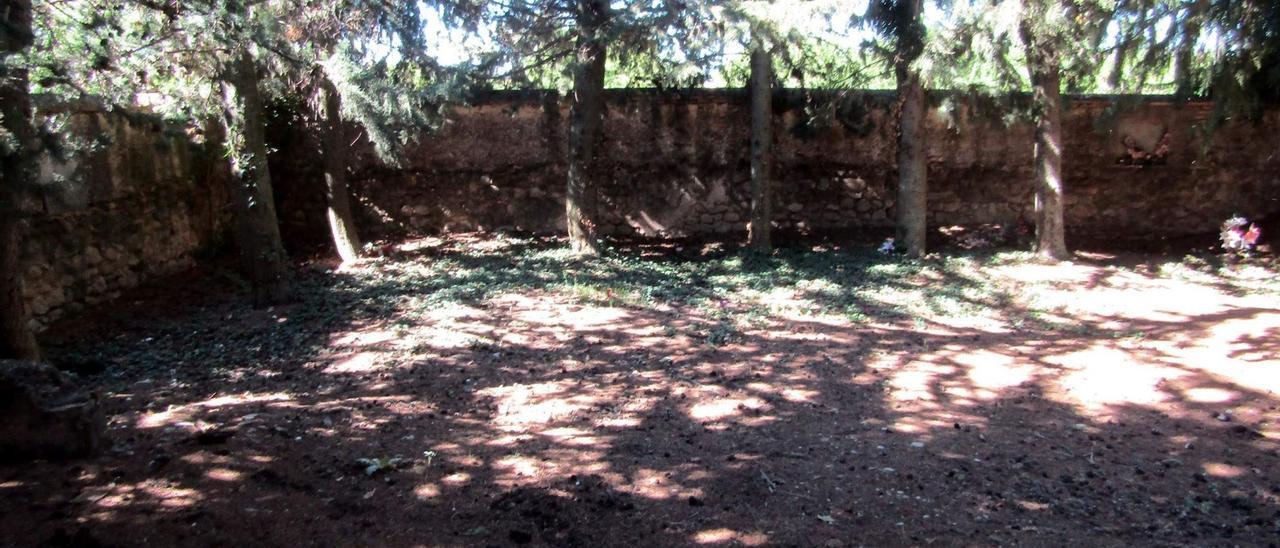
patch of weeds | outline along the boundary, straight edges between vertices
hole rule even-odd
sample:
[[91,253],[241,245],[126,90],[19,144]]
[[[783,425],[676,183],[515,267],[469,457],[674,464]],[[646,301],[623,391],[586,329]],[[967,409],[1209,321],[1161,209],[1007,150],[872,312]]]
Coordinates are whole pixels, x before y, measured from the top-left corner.
[[1196,496],[1188,495],[1184,500],[1184,507],[1183,514],[1185,515],[1194,512],[1204,515],[1211,513],[1214,507],[1213,501],[1206,499],[1202,499]]
[[844,307],[841,315],[852,323],[859,324],[867,323],[870,319],[863,307],[863,306],[857,303],[853,303]]
[[754,328],[762,328],[769,325],[771,315],[769,310],[763,306],[756,305],[748,308],[740,315],[740,321],[749,327]]
[[740,339],[740,333],[732,321],[726,319],[722,319],[713,323],[706,332],[704,338],[705,343],[712,346],[722,346]]
[[741,339],[742,334],[735,321],[735,315],[728,309],[723,308],[710,312],[711,320],[706,326],[706,328],[698,333],[698,337],[705,344],[718,347]]
[[498,341],[473,336],[471,339],[466,342],[466,348],[474,352],[478,352],[493,353],[500,352],[502,348]]
[[1138,342],[1146,339],[1147,335],[1145,331],[1134,329],[1131,330],[1115,331],[1111,333],[1111,338],[1134,342]]
[[1066,336],[1081,337],[1096,335],[1097,330],[1092,326],[1086,323],[1045,320],[1041,320],[1041,329],[1058,333]]
[[1022,313],[1011,318],[1009,324],[1018,329],[1036,331],[1054,332],[1066,335],[1084,335],[1092,332],[1092,328],[1086,324],[1069,322],[1061,320],[1047,311],[1035,308],[1029,308]]
[[646,303],[640,293],[628,287],[590,284],[580,284],[575,282],[564,288],[565,292],[575,303],[609,307],[636,307]]
[[396,457],[381,457],[379,458],[360,458],[356,460],[356,464],[362,468],[366,476],[372,476],[382,471],[393,470],[404,467],[410,460]]

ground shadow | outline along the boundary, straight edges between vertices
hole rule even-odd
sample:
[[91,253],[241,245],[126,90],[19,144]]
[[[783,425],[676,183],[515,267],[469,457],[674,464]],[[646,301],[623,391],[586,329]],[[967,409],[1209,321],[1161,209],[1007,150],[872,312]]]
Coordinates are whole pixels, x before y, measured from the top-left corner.
[[[107,372],[93,380],[104,390],[116,446],[97,460],[0,469],[1,531],[12,544],[206,543],[579,546],[713,544],[779,545],[1024,544],[1267,544],[1280,530],[1277,453],[1274,328],[1243,329],[1278,312],[1273,308],[1229,304],[1203,313],[1073,315],[1036,308],[971,266],[998,263],[989,256],[957,257],[938,263],[897,261],[864,249],[789,250],[770,257],[716,251],[698,259],[653,251],[584,262],[566,257],[555,245],[474,241],[413,247],[361,270],[303,272],[303,303],[268,311],[250,311],[232,282],[205,277],[201,287],[226,291],[181,303],[139,299],[138,307],[157,312],[101,317],[51,347],[54,354],[111,361]],[[1225,348],[1222,364],[1203,362],[1204,353]],[[1096,276],[1098,288],[1132,282]]]

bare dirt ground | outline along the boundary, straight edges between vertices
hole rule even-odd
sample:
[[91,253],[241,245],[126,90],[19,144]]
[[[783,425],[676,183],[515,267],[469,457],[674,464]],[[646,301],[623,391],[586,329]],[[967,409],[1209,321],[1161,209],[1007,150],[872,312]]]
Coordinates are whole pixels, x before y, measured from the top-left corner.
[[0,467],[0,543],[7,545],[655,545],[1276,545],[1280,532],[1280,287],[1274,262],[1221,263],[1214,257],[1082,254],[1072,263],[1043,265],[1020,253],[977,254],[904,262],[863,249],[814,248],[755,258],[712,247],[628,248],[597,262],[578,262],[543,241],[453,238],[409,242],[393,255],[337,270],[314,264],[300,270],[301,302],[272,310],[252,311],[235,279],[218,271],[187,274],[55,328],[46,337],[51,355],[100,390],[109,408],[112,447],[95,460]]

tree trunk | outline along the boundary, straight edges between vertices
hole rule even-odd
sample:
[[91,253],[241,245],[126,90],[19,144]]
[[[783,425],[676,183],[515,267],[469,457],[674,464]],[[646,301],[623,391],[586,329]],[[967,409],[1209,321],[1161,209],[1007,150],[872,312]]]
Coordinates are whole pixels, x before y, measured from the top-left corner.
[[1034,156],[1035,172],[1035,182],[1036,252],[1043,257],[1058,260],[1070,258],[1065,242],[1062,166],[1063,138],[1061,120],[1060,73],[1056,60],[1034,63],[1031,70],[1036,121]]
[[752,120],[751,125],[751,214],[749,228],[749,245],[754,251],[768,253],[771,249],[771,232],[773,187],[771,177],[772,151],[772,58],[758,39],[753,41],[750,60],[750,92]]
[[291,298],[288,261],[281,239],[267,162],[264,132],[263,106],[256,63],[248,51],[242,51],[228,65],[222,86],[227,142],[232,164],[234,195],[241,257],[253,287],[254,305],[259,307],[286,302]]
[[[38,173],[36,165],[39,143],[33,124],[33,114],[26,69],[10,68],[0,62],[0,114],[3,118],[3,127],[9,133],[16,148],[0,143],[0,257],[0,359],[41,360],[41,353],[29,325],[30,318],[25,299],[20,260],[23,224],[21,217],[21,196],[32,187]],[[31,0],[7,0],[0,12],[0,25],[6,28],[0,35],[0,61],[7,61],[9,57],[20,54],[31,45]]]
[[325,79],[322,84],[323,88],[323,135],[321,139],[323,148],[327,206],[327,216],[336,252],[343,262],[358,260],[361,244],[351,210],[349,193],[346,174],[347,166],[347,147],[342,130],[343,126],[340,114],[340,97],[332,82]]
[[902,19],[911,23],[899,27],[895,60],[895,72],[899,97],[898,172],[898,186],[896,210],[896,241],[908,257],[917,258],[926,254],[927,216],[927,171],[925,113],[925,94],[919,70],[914,64],[923,51],[924,27],[920,20],[921,0],[905,0],[901,9],[909,10]]
[[571,112],[568,158],[568,181],[566,199],[567,231],[573,253],[582,256],[598,255],[600,251],[597,218],[598,188],[593,170],[595,148],[598,143],[603,109],[603,93],[606,62],[606,44],[600,33],[607,18],[608,3],[603,0],[578,0],[577,7],[578,32],[573,73],[573,92]]

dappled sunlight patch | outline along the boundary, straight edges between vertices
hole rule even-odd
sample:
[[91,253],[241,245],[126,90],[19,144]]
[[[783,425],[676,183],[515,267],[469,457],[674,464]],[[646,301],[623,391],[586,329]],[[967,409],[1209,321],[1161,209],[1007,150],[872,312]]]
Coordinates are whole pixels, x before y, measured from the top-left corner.
[[1196,342],[1203,346],[1216,346],[1224,348],[1232,356],[1247,361],[1269,360],[1275,363],[1280,363],[1280,355],[1276,355],[1275,346],[1258,348],[1251,342],[1271,338],[1280,328],[1280,310],[1263,312],[1258,310],[1241,309],[1238,313],[1211,326]]
[[690,406],[688,413],[691,418],[698,421],[709,422],[718,421],[738,416],[747,411],[762,411],[768,409],[768,404],[761,399],[753,396],[745,396],[729,397],[709,397]]
[[581,389],[571,382],[561,381],[532,384],[518,384],[498,387],[481,390],[478,394],[493,399],[497,407],[494,423],[505,429],[519,431],[531,425],[546,424],[588,409],[598,401],[601,396],[590,396],[582,393]]
[[1205,462],[1202,467],[1206,475],[1222,478],[1238,478],[1245,475],[1248,472],[1244,468],[1229,464],[1218,462]]
[[744,295],[746,300],[753,301],[773,315],[783,320],[812,320],[822,316],[821,311],[822,307],[812,300],[805,297],[801,291],[809,290],[803,287],[804,281],[796,287],[776,287],[764,292],[754,292],[755,295]]
[[1255,264],[1244,264],[1224,265],[1214,269],[1203,260],[1193,259],[1189,262],[1185,261],[1164,263],[1159,266],[1159,274],[1167,278],[1205,285],[1218,285],[1247,286],[1251,292],[1275,292],[1280,289],[1274,270]]
[[495,447],[513,447],[521,443],[527,442],[530,439],[528,435],[522,434],[505,434],[484,442],[484,445]]
[[1161,322],[1182,322],[1189,316],[1219,313],[1224,311],[1224,295],[1216,288],[1168,280],[1157,282],[1130,274],[1118,276],[1111,287],[1093,289],[1083,294],[1075,293],[1074,298],[1066,291],[1061,298],[1068,309],[1114,318],[1129,318]]
[[444,485],[455,488],[463,486],[467,484],[471,481],[472,477],[471,473],[461,472],[456,472],[443,477],[439,481]]
[[205,476],[216,481],[231,482],[240,481],[244,475],[237,471],[221,467],[216,467],[206,471]]
[[1158,275],[1136,272],[1117,267],[1103,267],[1065,264],[1054,265],[1019,264],[988,268],[990,272],[1009,282],[1021,284],[1022,300],[1038,309],[1055,309],[1069,318],[1089,318],[1092,326],[1103,329],[1123,329],[1123,320],[1151,322],[1182,323],[1193,317],[1228,313],[1233,306],[1243,306],[1250,297],[1236,297],[1225,293],[1222,276],[1203,273],[1181,266],[1177,268],[1161,267]]
[[1182,395],[1186,400],[1197,403],[1224,403],[1232,401],[1238,397],[1238,393],[1221,388],[1209,387],[1197,387],[1181,390]]
[[414,488],[413,492],[418,499],[426,501],[440,496],[441,490],[439,486],[431,481],[427,483],[421,484]]
[[98,511],[118,510],[135,505],[144,505],[162,510],[177,510],[192,507],[202,502],[206,498],[194,489],[175,486],[164,480],[146,480],[137,484],[129,485],[112,484],[107,486],[89,487],[82,494],[82,498]]
[[602,443],[602,439],[590,431],[584,429],[571,427],[558,427],[544,430],[539,433],[541,435],[563,445],[570,446],[584,446],[589,447],[598,446]]
[[913,414],[907,414],[902,416],[897,420],[892,423],[892,428],[896,431],[911,434],[923,434],[928,432],[933,427],[932,423],[938,422],[933,420],[924,419],[913,413],[918,413],[922,410],[911,410]]
[[561,316],[561,323],[572,330],[584,330],[603,327],[616,327],[622,325],[629,315],[625,309],[608,307],[584,306],[571,311]]
[[1152,405],[1168,401],[1171,397],[1162,387],[1167,380],[1182,377],[1185,373],[1173,368],[1137,362],[1127,353],[1118,349],[1096,345],[1088,349],[1045,358],[1045,361],[1063,366],[1064,373],[1056,383],[1063,397],[1091,416],[1113,405]]
[[352,373],[363,373],[373,371],[380,368],[379,362],[383,354],[379,352],[366,352],[368,351],[334,356],[330,365],[324,369],[324,372],[333,374]]
[[168,407],[165,411],[157,412],[141,413],[135,425],[139,428],[155,428],[171,426],[184,426],[191,429],[196,428],[192,422],[198,414],[208,410],[214,410],[227,407],[292,401],[292,396],[285,393],[276,392],[259,394],[246,393],[237,395],[228,395],[215,397],[207,400]]
[[898,432],[918,435],[926,439],[934,432],[945,431],[960,423],[976,426],[983,426],[988,422],[986,417],[962,411],[973,406],[974,402],[966,400],[955,400],[943,403],[921,400],[895,404],[892,409],[896,416],[891,422],[883,424]]
[[611,473],[612,466],[607,459],[606,446],[563,446],[539,451],[529,456],[537,459],[536,465],[541,477],[553,475],[565,477],[575,474],[580,475],[606,475]]
[[769,542],[769,536],[760,532],[743,533],[727,528],[714,528],[698,532],[693,535],[693,541],[698,544],[738,544],[748,546],[763,546]]
[[1018,283],[1031,285],[1066,284],[1084,286],[1097,274],[1098,267],[1075,263],[1065,262],[1050,264],[1039,264],[1027,262],[1019,262],[1012,264],[995,266],[984,269],[989,273]]
[[[275,341],[232,356],[219,348],[198,371],[157,369],[111,404],[121,441],[110,458],[128,466],[97,465],[74,489],[110,482],[125,486],[150,474],[204,495],[192,511],[156,516],[178,528],[222,526],[246,505],[294,510],[281,527],[328,527],[388,542],[502,543],[513,528],[532,535],[533,544],[578,541],[582,534],[623,529],[620,540],[660,544],[821,544],[829,538],[925,544],[954,531],[1016,543],[1068,528],[1095,510],[1103,527],[1122,509],[1136,517],[1171,516],[1158,524],[1164,540],[1185,492],[1204,496],[1210,488],[1260,488],[1280,429],[1268,387],[1280,315],[1223,288],[1208,316],[1187,315],[1166,291],[1142,310],[1122,310],[1103,301],[1121,291],[1147,292],[1145,276],[1081,265],[1030,265],[1029,283],[989,274],[991,256],[911,261],[860,252],[816,257],[785,249],[736,270],[722,258],[638,260],[622,252],[583,262],[562,251],[432,249],[420,257],[379,259],[365,280],[349,274],[327,290],[323,319],[291,311],[289,322],[309,320],[312,339]],[[194,404],[209,378],[238,390],[280,390],[285,399]],[[232,437],[201,446],[189,432],[133,431],[139,413],[153,426],[235,430]],[[159,499],[139,489],[113,524],[145,523]],[[642,296],[645,306],[610,306],[609,288]],[[1214,509],[1189,511],[1204,522],[1235,511],[1213,496]],[[568,298],[562,288],[576,282],[606,302]],[[1158,487],[1172,506],[1146,510],[1148,484]],[[34,481],[0,484],[5,497],[44,486]],[[87,519],[104,508],[82,504],[73,518]],[[390,463],[369,473],[357,460]],[[225,361],[244,374],[224,378]],[[529,522],[567,520],[568,528]],[[267,350],[284,358],[253,361]]]
[[[442,460],[452,465],[467,468],[478,468],[485,464],[482,458],[469,451],[448,454]],[[473,440],[477,442],[480,440]]]
[[554,465],[544,463],[536,457],[523,455],[511,455],[498,459],[492,463],[493,468],[503,473],[508,477],[536,477],[542,472],[550,470]]
[[672,478],[673,471],[666,471],[647,468],[642,468],[632,472],[632,486],[631,490],[635,495],[656,500],[662,500],[692,496],[701,496],[703,492],[699,489],[691,489],[684,486],[679,481]]
[[1032,511],[1043,511],[1051,508],[1050,504],[1043,502],[1038,502],[1027,500],[1018,500],[1016,503],[1025,510]]
[[329,347],[350,347],[359,348],[382,345],[388,342],[396,340],[397,336],[393,331],[384,329],[374,329],[365,331],[353,331],[332,336],[329,342]]
[[151,498],[158,501],[161,507],[172,509],[191,507],[201,502],[204,498],[197,490],[169,485],[161,485],[154,482],[150,482],[141,489]]
[[599,416],[593,421],[593,425],[599,428],[630,428],[639,426],[643,421],[643,416],[652,410],[659,400],[655,397],[634,396],[620,406],[613,407],[606,409],[604,414]]
[[441,442],[431,446],[431,449],[442,454],[455,454],[465,450],[462,445],[452,442]]
[[1012,356],[987,350],[978,350],[953,356],[952,360],[968,370],[967,375],[973,386],[981,391],[975,396],[990,399],[999,396],[1001,390],[1020,385],[1033,379],[1038,369],[1029,363],[1021,363]]
[[447,324],[467,319],[484,319],[489,315],[482,309],[466,304],[454,302],[447,302],[434,306],[425,312],[424,318],[430,321],[440,323]]
[[623,327],[631,322],[627,321],[630,314],[625,308],[572,304],[568,304],[547,294],[534,294],[506,293],[492,300],[494,304],[500,305],[510,308],[507,313],[511,318],[533,326],[554,326],[577,330],[594,329],[608,326]]
[[780,339],[805,340],[823,342],[835,345],[856,344],[858,340],[857,335],[852,329],[848,319],[834,315],[816,313],[807,316],[791,318],[794,323],[789,324],[784,322],[770,326],[773,335],[769,338]]
[[[333,419],[324,416],[331,415],[335,417],[345,416],[350,419],[350,426],[356,428],[373,428],[395,417],[378,417],[386,411],[394,415],[418,415],[436,409],[432,403],[419,400],[418,396],[399,394],[383,396],[365,396],[330,400],[314,404],[312,410],[317,416],[328,418],[327,428],[332,428]],[[371,390],[377,390],[377,384],[365,385]]]
[[949,365],[933,363],[925,361],[916,361],[897,371],[891,371],[888,382],[891,392],[889,396],[891,401],[900,402],[923,400],[936,400],[935,392],[942,379],[957,372],[956,367]]
[[784,399],[792,403],[812,403],[820,394],[818,391],[809,389],[799,388],[789,386],[779,391],[779,395]]
[[[1219,355],[1219,361],[1211,362],[1183,360],[1190,363],[1185,369],[1195,371],[1206,378],[1207,382],[1218,384],[1228,384],[1240,391],[1274,394],[1280,394],[1280,361],[1261,362],[1244,362],[1236,360],[1225,359]],[[1196,352],[1200,355],[1205,356],[1207,352]]]
[[443,350],[453,350],[479,347],[485,345],[494,345],[496,341],[458,327],[430,326],[416,329],[411,338],[413,342],[409,350],[419,353],[426,349]]

